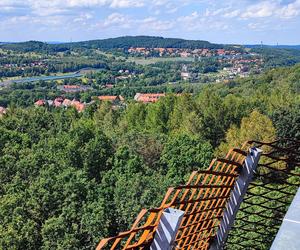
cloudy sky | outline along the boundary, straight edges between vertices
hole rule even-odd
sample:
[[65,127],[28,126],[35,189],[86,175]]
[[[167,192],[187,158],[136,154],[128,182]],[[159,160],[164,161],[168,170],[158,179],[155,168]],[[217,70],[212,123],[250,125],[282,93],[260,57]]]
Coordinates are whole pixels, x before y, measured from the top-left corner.
[[266,44],[300,44],[300,0],[228,0],[224,1],[220,0],[0,0],[0,41],[21,41],[30,40],[53,41],[77,41],[121,36],[126,35],[154,35],[168,37],[178,37],[182,38],[207,40],[212,42],[248,44],[258,43],[262,41]]

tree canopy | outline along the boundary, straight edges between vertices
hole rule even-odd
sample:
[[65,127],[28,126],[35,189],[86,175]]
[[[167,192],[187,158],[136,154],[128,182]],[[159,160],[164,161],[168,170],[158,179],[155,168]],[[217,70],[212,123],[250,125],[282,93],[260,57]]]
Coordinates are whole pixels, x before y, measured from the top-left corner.
[[194,170],[206,169],[213,156],[225,152],[229,147],[238,146],[246,140],[252,139],[270,141],[280,137],[291,137],[299,140],[300,108],[299,65],[291,68],[272,70],[258,77],[237,80],[232,83],[209,85],[196,94],[185,94],[178,96],[170,94],[153,104],[144,104],[131,101],[127,103],[125,108],[118,109],[108,102],[95,103],[80,114],[73,108],[65,108],[33,107],[21,108],[16,105],[9,106],[7,113],[0,117],[0,249],[94,249],[100,238],[116,235],[119,231],[128,229],[131,225],[140,209],[158,206],[168,187],[186,181],[187,176]]

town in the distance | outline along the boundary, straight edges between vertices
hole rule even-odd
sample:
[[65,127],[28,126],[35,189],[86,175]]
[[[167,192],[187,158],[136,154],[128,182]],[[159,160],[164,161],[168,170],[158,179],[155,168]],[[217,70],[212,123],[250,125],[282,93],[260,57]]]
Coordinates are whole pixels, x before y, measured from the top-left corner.
[[124,37],[84,42],[51,44],[33,41],[21,43],[0,43],[0,115],[5,113],[11,104],[23,107],[32,106],[65,107],[73,107],[80,112],[84,110],[89,105],[99,101],[111,101],[117,109],[125,107],[127,101],[133,100],[145,103],[155,102],[160,98],[169,94],[196,93],[207,84],[213,84],[224,83],[229,85],[240,79],[255,75],[274,67],[292,65],[300,61],[300,51],[261,45],[251,45],[247,46],[214,44],[204,41],[194,41],[156,37]]

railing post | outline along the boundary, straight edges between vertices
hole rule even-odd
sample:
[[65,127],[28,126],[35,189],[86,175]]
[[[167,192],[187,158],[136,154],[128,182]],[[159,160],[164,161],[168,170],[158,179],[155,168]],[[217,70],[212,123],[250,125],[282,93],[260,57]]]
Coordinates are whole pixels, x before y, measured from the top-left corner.
[[174,247],[173,246],[177,232],[183,218],[184,213],[183,211],[171,208],[168,208],[162,213],[161,218],[158,227],[155,233],[154,241],[152,243],[150,247],[151,250],[170,250]]
[[262,150],[255,148],[250,148],[248,156],[246,158],[238,178],[237,179],[225,209],[215,238],[210,247],[210,250],[222,250],[225,244],[230,230],[233,225],[235,218],[250,183],[253,177],[253,175],[257,167],[260,157],[262,153]]

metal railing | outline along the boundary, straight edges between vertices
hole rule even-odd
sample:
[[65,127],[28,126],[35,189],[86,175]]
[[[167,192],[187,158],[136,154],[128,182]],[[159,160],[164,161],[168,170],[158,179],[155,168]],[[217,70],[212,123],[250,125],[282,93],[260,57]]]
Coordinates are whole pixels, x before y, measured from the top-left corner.
[[249,187],[243,202],[236,217],[234,226],[230,232],[225,249],[270,249],[273,241],[278,231],[289,206],[295,195],[300,184],[300,142],[295,140],[284,139],[270,143],[256,142],[257,141],[248,142],[246,146],[255,146],[265,149],[258,166],[258,170],[252,182]]
[[96,249],[149,249],[153,241],[163,211],[167,208],[174,208],[185,212],[174,243],[174,249],[209,249],[214,241],[227,204],[237,179],[240,174],[247,155],[247,149],[254,146],[264,149],[255,178],[251,183],[237,215],[233,228],[229,233],[225,249],[268,249],[264,246],[270,246],[292,199],[300,183],[300,175],[296,173],[296,168],[299,164],[300,143],[293,140],[281,140],[270,143],[257,142],[253,141],[245,143],[241,149],[231,149],[224,159],[219,158],[213,160],[207,170],[193,172],[186,184],[178,187],[169,188],[161,204],[158,208],[141,211],[130,230],[121,233],[117,236],[101,240]]

